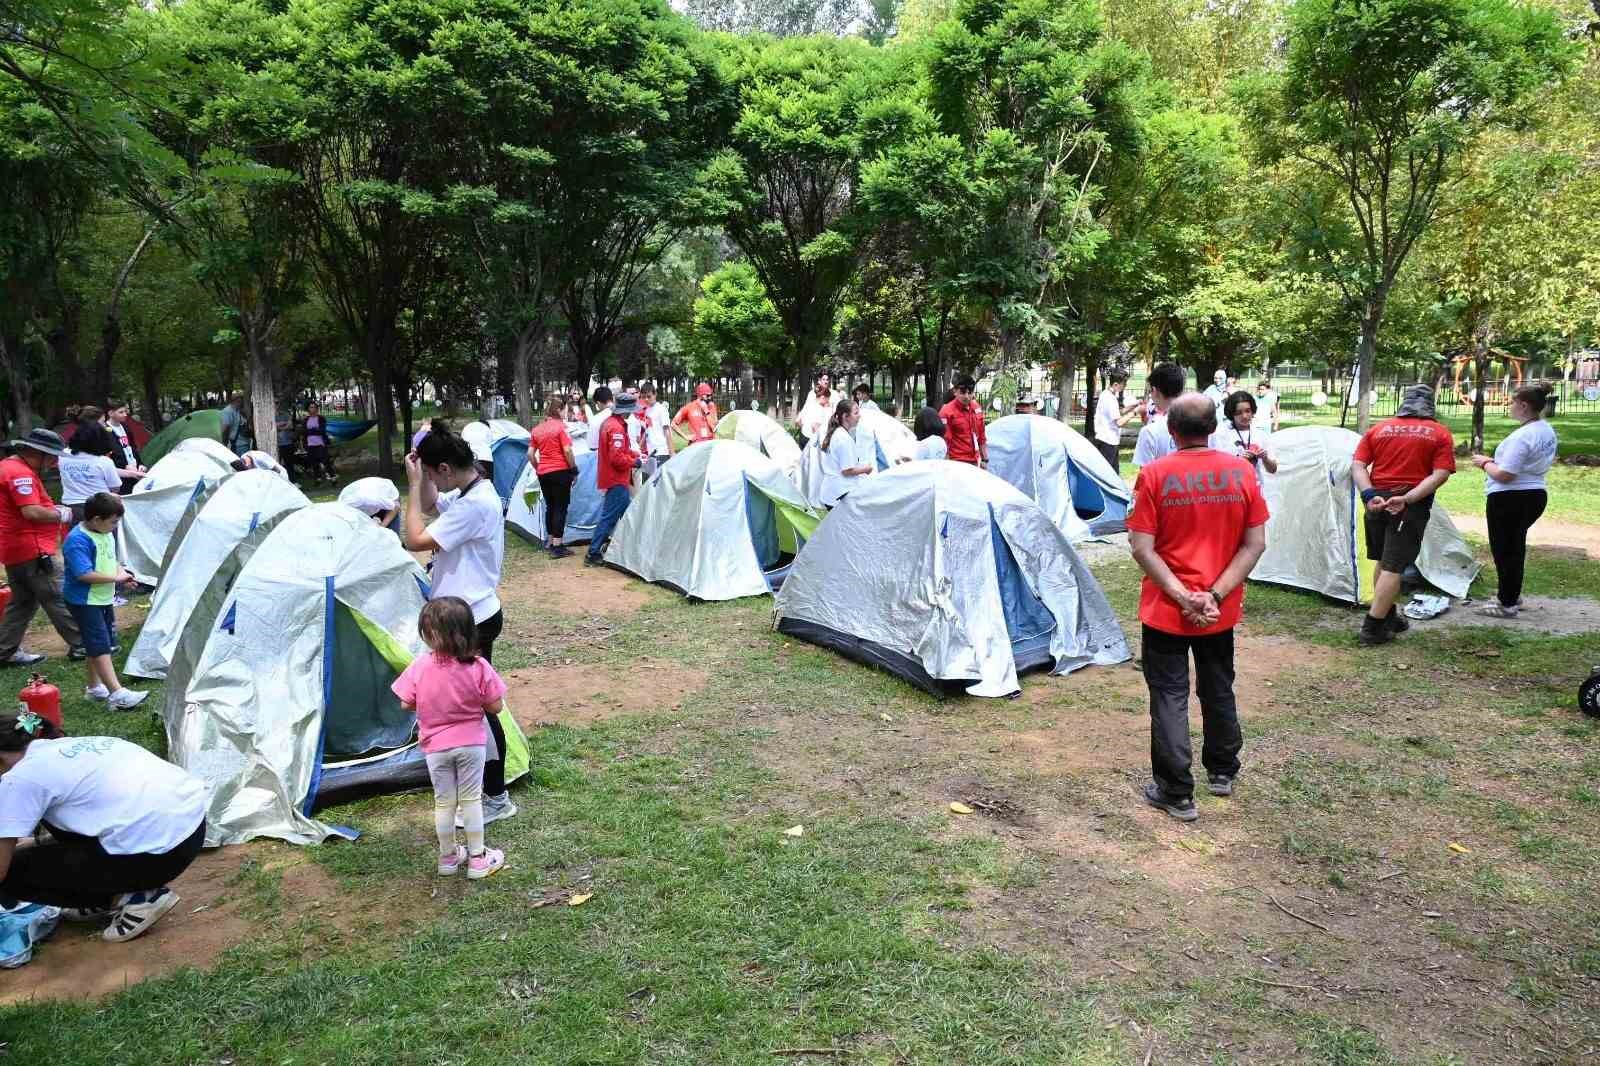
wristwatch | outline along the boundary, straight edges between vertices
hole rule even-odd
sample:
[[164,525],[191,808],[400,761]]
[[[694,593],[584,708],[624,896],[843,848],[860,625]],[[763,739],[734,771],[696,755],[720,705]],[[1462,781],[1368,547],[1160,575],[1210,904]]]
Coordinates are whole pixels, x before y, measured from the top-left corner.
[[1214,602],[1219,608],[1222,605],[1224,597],[1218,593],[1214,587],[1208,590]]

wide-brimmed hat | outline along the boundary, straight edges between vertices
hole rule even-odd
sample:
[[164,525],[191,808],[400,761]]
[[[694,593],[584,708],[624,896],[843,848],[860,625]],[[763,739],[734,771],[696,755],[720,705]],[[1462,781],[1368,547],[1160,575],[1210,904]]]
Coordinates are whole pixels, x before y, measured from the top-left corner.
[[614,414],[625,415],[634,413],[637,408],[637,398],[630,393],[623,393],[615,398],[612,410]]
[[53,431],[42,428],[35,428],[28,433],[26,437],[12,440],[9,445],[14,449],[26,448],[59,457],[66,453],[66,448],[62,437]]

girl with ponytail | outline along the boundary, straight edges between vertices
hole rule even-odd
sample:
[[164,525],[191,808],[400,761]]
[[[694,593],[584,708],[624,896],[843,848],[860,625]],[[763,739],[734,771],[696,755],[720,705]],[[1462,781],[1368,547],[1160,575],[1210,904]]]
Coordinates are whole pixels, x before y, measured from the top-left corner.
[[[498,594],[504,555],[504,523],[501,500],[492,482],[479,471],[469,444],[442,420],[435,420],[405,459],[410,501],[405,513],[405,540],[408,550],[436,552],[431,575],[433,597],[457,596],[470,607],[477,633],[477,655],[492,663],[493,646],[505,622]],[[506,789],[504,774],[505,734],[496,714],[485,715],[493,746],[483,770],[484,822],[492,822],[518,813]],[[437,512],[438,518],[425,525],[424,512]]]
[[873,465],[858,461],[853,433],[860,416],[858,407],[850,400],[839,397],[820,441],[822,478],[821,501],[824,506],[831,508],[836,506],[854,485],[851,479],[871,473]]
[[1486,474],[1486,517],[1490,545],[1498,576],[1498,603],[1480,609],[1483,615],[1506,619],[1518,617],[1525,564],[1527,532],[1543,513],[1548,501],[1545,475],[1557,456],[1558,440],[1555,431],[1543,417],[1550,387],[1540,384],[1517,389],[1510,403],[1510,414],[1520,425],[1496,449],[1493,457],[1476,453],[1470,460]]

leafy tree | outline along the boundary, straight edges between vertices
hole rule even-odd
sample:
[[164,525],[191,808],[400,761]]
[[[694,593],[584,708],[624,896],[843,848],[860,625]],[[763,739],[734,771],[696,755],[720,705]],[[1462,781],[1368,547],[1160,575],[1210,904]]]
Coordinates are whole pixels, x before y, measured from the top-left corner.
[[[1264,161],[1291,160],[1302,172],[1295,199],[1299,221],[1296,237],[1360,313],[1359,369],[1361,382],[1370,384],[1386,303],[1405,261],[1435,219],[1464,154],[1491,128],[1520,121],[1519,106],[1570,68],[1574,53],[1552,11],[1504,0],[1296,0],[1289,12],[1289,53],[1283,70],[1251,79],[1243,94]],[[1362,387],[1357,424],[1363,431],[1369,423],[1369,388]]]
[[708,275],[701,282],[701,295],[693,303],[693,330],[700,342],[700,357],[690,363],[689,369],[697,376],[714,376],[724,362],[734,363],[747,362],[767,372],[768,397],[776,395],[775,370],[781,365],[786,344],[781,319],[753,267],[746,262],[729,262]]

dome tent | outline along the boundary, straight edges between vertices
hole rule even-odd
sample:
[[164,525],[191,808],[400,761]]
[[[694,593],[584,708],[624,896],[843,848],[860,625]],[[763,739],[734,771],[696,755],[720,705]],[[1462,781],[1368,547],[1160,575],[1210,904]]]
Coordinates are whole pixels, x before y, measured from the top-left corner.
[[[577,474],[572,486],[563,541],[569,545],[588,543],[598,525],[604,498],[597,485],[597,454],[588,450],[582,439],[574,437],[574,458],[577,464]],[[511,495],[507,512],[507,526],[528,541],[542,545],[547,538],[546,509],[534,466],[526,464]]]
[[880,471],[899,462],[913,460],[916,456],[918,442],[912,429],[898,419],[885,413],[881,409],[869,408],[861,411],[854,435],[858,443],[858,449],[867,446],[873,455],[875,464]]
[[1035,501],[1072,541],[1124,531],[1131,493],[1119,475],[1088,439],[1058,420],[1031,414],[1005,416],[987,425],[989,470]]
[[124,668],[130,675],[152,679],[163,679],[188,619],[197,611],[203,613],[208,592],[219,600],[251,552],[284,516],[309,505],[309,500],[294,486],[268,470],[248,470],[226,476],[209,489],[193,497],[172,536],[161,567],[160,580],[145,619]]
[[777,629],[886,670],[936,695],[955,687],[977,696],[1007,696],[1017,691],[1020,672],[1044,666],[1061,675],[1090,664],[1111,665],[1131,658],[1127,644],[1103,591],[1063,533],[1036,504],[996,477],[967,464],[917,460],[865,478],[823,522],[796,561],[776,600]]
[[[420,786],[427,783],[426,764],[416,743],[416,719],[399,704],[389,687],[413,656],[423,651],[416,622],[429,592],[421,569],[393,534],[345,504],[327,503],[305,507],[283,518],[255,549],[214,613],[192,613],[169,666],[163,713],[171,760],[205,780],[209,794],[207,846],[270,836],[296,843],[316,843],[339,831],[310,817],[315,808],[364,790]],[[507,780],[527,771],[526,738],[505,712]]]
[[471,447],[476,458],[491,464],[493,484],[503,503],[510,500],[524,468],[528,465],[529,432],[513,421],[500,419],[472,422],[462,427],[461,436]]
[[149,439],[140,450],[142,461],[148,469],[152,469],[183,440],[194,438],[205,438],[220,444],[222,435],[222,416],[220,410],[201,410],[177,418]]
[[[1251,575],[1252,580],[1306,589],[1349,603],[1370,603],[1372,563],[1367,560],[1362,504],[1350,471],[1353,453],[1360,437],[1352,431],[1332,426],[1302,426],[1274,434],[1272,448],[1279,465],[1277,473],[1262,478],[1263,492],[1271,515],[1267,527],[1267,548]],[[1435,501],[1416,566],[1424,580],[1452,597],[1464,598],[1481,567],[1442,506]]]
[[183,449],[173,451],[154,465],[123,500],[125,511],[120,527],[120,538],[126,558],[125,567],[143,584],[156,585],[172,536],[194,498],[212,488],[220,479],[234,472],[228,461],[206,449]]
[[751,410],[735,410],[729,412],[720,419],[715,432],[718,439],[737,441],[748,445],[774,461],[791,481],[797,481],[801,454],[800,448],[791,435],[776,421],[762,412]]
[[613,535],[604,561],[648,581],[661,583],[697,600],[722,600],[766,594],[781,585],[790,561],[816,529],[819,518],[810,510],[776,462],[736,441],[714,440],[694,446],[664,465],[638,493]]

